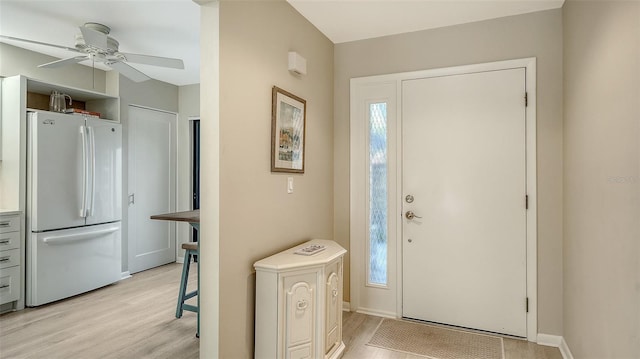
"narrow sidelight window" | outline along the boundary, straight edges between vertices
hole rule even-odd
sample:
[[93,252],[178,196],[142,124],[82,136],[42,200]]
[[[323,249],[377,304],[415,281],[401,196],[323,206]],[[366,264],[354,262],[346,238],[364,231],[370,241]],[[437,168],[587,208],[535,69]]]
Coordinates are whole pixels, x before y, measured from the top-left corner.
[[374,103],[369,105],[369,253],[368,284],[387,286],[387,240],[388,236],[387,215],[387,171],[388,167],[387,160],[387,103]]

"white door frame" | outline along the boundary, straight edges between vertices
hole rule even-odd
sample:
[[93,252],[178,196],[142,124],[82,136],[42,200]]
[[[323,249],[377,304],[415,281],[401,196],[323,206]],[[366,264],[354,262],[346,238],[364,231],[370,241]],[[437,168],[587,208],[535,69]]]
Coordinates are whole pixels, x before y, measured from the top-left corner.
[[[536,342],[537,338],[537,232],[536,135],[536,58],[526,58],[402,73],[356,78],[350,80],[350,214],[351,294],[350,307],[353,311],[400,318],[402,314],[402,241],[402,227],[399,220],[402,213],[401,189],[402,177],[402,90],[402,81],[407,80],[519,68],[524,68],[526,72],[526,81],[525,85],[528,105],[525,110],[526,116],[526,168],[528,207],[526,215],[527,287],[528,308],[527,319],[527,340]],[[395,82],[395,128],[387,131],[396,138],[390,139],[388,153],[396,155],[388,160],[388,178],[390,198],[388,204],[393,210],[389,210],[388,227],[389,243],[396,248],[389,248],[389,253],[395,253],[395,258],[388,257],[388,265],[395,268],[387,273],[395,273],[394,280],[396,284],[386,289],[395,292],[395,312],[389,312],[389,308],[362,307],[361,288],[365,287],[366,264],[365,255],[367,232],[368,228],[366,219],[368,204],[366,169],[368,165],[367,158],[367,148],[366,117],[361,109],[363,98],[362,94],[372,87],[388,85]]]

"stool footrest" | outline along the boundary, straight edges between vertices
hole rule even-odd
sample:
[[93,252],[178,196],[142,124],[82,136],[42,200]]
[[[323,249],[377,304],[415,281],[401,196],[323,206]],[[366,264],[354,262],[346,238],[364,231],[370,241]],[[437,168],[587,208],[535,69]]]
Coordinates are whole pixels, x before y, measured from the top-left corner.
[[195,291],[193,291],[189,293],[184,296],[184,301],[185,301],[196,296],[198,293],[196,289]]
[[191,305],[187,304],[183,304],[183,310],[185,310],[198,313],[199,311],[198,307],[196,306]]

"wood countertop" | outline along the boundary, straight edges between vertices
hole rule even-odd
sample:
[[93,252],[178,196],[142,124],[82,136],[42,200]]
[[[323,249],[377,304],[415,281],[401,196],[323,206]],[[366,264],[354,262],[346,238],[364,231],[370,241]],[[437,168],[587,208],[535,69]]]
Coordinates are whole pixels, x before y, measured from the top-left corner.
[[168,220],[185,222],[194,223],[200,223],[200,212],[198,208],[197,210],[177,212],[163,214],[153,215],[149,218],[160,220]]

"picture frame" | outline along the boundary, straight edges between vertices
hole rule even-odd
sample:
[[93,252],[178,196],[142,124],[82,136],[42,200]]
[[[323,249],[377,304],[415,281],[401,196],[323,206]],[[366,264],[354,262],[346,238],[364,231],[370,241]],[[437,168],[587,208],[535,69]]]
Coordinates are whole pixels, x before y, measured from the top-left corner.
[[272,127],[271,150],[271,172],[304,173],[306,136],[306,100],[299,97],[276,86],[272,87]]

